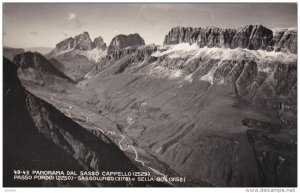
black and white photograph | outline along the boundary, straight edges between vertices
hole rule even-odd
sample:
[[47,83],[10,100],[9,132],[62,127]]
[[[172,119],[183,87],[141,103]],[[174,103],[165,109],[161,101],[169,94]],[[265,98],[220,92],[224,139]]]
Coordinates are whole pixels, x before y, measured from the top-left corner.
[[2,181],[3,188],[64,187],[66,192],[71,187],[129,187],[200,188],[216,189],[221,188],[284,188],[282,192],[294,192],[298,185],[297,148],[297,61],[298,57],[297,2],[279,3],[229,3],[174,2],[168,3],[118,2],[114,3],[92,2],[39,3],[35,2],[21,3],[2,2],[2,114]]

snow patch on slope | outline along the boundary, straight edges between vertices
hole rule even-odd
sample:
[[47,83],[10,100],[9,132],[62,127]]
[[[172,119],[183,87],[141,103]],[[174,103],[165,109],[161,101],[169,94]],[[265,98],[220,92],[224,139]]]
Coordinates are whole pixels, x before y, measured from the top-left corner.
[[59,52],[52,56],[53,57],[58,57],[58,56],[66,54],[70,52],[74,52],[85,57],[89,60],[95,62],[99,62],[102,58],[106,57],[107,53],[107,50],[103,50],[98,48],[95,48],[91,50],[85,50],[87,51],[71,48],[73,49],[69,49]]
[[81,50],[76,50],[77,53],[84,56],[89,60],[91,61],[98,62],[107,55],[107,50],[97,49],[99,48],[93,48],[95,49],[85,51]]
[[74,49],[68,49],[60,52],[54,53],[56,54],[51,57],[57,57],[64,54],[68,53],[72,51],[74,51]]
[[[190,61],[197,59],[202,60],[215,60],[219,63],[213,65],[209,72],[199,78],[200,80],[204,80],[209,82],[212,84],[216,83],[223,84],[224,80],[220,79],[214,81],[214,75],[217,69],[223,67],[219,65],[227,65],[226,61],[235,61],[239,62],[243,60],[245,61],[249,60],[253,60],[257,63],[258,71],[264,72],[268,74],[272,73],[273,69],[272,67],[274,63],[281,63],[285,64],[292,63],[297,63],[297,55],[289,53],[260,50],[251,50],[239,48],[234,49],[226,48],[219,48],[215,47],[211,48],[205,47],[201,48],[196,44],[183,43],[175,45],[166,45],[160,46],[156,52],[151,55],[154,57],[159,57],[168,58],[172,60],[178,58],[186,61],[181,65],[186,66],[190,64]],[[193,74],[195,73],[188,73],[181,69],[176,69],[176,63],[174,63],[172,68],[161,66],[157,63],[149,66],[150,68],[148,74],[154,77],[174,79],[181,78],[189,82],[192,82],[194,77]]]
[[182,77],[183,77],[183,73],[179,70],[170,69],[166,67],[160,66],[156,66],[149,69],[151,70],[149,70],[148,75],[149,75],[156,78],[167,78],[171,80],[176,79]]
[[201,48],[196,44],[191,45],[188,43],[180,43],[180,44],[168,46],[170,48],[162,52],[158,51],[152,54],[152,56],[157,57],[163,56],[167,55],[170,58],[179,58],[177,57],[186,58],[190,60],[197,58],[202,58],[209,57],[210,59],[223,60],[234,60],[239,61],[247,59],[251,59],[256,61],[276,61],[285,63],[294,62],[297,60],[297,55],[295,54],[279,52],[271,51],[271,52],[263,50],[251,50],[239,48],[234,49],[226,48],[219,48],[215,47],[211,48],[205,47]]
[[297,32],[297,27],[292,27],[288,28],[273,28],[272,30],[273,32],[282,31],[290,31]]
[[[157,57],[165,55],[168,55],[168,57],[173,58],[182,57],[186,57],[194,54],[199,48],[197,44],[196,43],[191,45],[188,43],[181,43],[176,45],[161,47],[160,49],[165,51],[160,52],[159,50],[156,52],[152,54],[152,56]],[[168,50],[165,50],[166,49]]]

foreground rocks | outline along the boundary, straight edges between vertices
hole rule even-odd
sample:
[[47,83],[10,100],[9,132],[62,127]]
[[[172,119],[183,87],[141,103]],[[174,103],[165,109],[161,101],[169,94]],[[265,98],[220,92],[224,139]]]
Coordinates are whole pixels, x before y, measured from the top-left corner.
[[21,79],[35,83],[45,85],[43,84],[49,83],[54,81],[54,79],[61,79],[65,80],[70,83],[74,83],[74,82],[56,67],[47,59],[44,56],[37,52],[27,52],[20,54],[16,55],[13,59],[13,61],[17,66],[19,68],[18,72]]
[[[81,126],[66,116],[51,105],[26,91],[17,77],[17,69],[15,65],[4,58],[4,117],[5,119],[3,128],[4,140],[4,186],[9,187],[24,186],[22,187],[45,186],[140,186],[153,185],[152,183],[142,182],[117,182],[113,181],[109,182],[88,182],[84,181],[80,182],[76,180],[69,182],[47,181],[23,181],[13,180],[13,169],[28,170],[51,170],[64,171],[68,170],[77,171],[139,171],[138,169],[118,147],[109,139],[100,132],[92,132]],[[163,185],[158,183],[156,186]]]
[[13,60],[14,56],[18,55],[19,54],[24,53],[25,51],[24,49],[18,48],[4,47],[3,50],[3,56],[10,60],[11,61]]

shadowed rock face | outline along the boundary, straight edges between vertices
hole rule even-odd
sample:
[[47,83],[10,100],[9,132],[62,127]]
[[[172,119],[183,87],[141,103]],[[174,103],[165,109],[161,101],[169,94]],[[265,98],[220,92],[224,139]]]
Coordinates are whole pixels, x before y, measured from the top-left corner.
[[96,38],[95,38],[93,42],[94,47],[95,47],[99,49],[105,50],[107,47],[107,46],[102,37],[100,36]]
[[[20,75],[26,79],[30,80],[34,82],[38,82],[42,81],[44,75],[48,75],[57,77],[73,82],[72,80],[63,73],[53,66],[51,62],[47,60],[44,56],[37,52],[25,52],[14,57],[13,62],[17,65],[20,70]],[[40,80],[35,80],[37,79],[42,79]]]
[[237,31],[233,38],[231,48],[237,48],[237,47],[257,50],[258,49],[265,49],[272,38],[273,34],[273,32],[269,29],[261,25],[248,25],[238,30]]
[[37,71],[41,71],[49,73],[58,73],[59,71],[54,67],[51,64],[44,56],[37,52],[25,52],[27,53],[20,54],[14,57],[13,61],[17,66],[19,68],[24,69],[29,68],[33,68],[37,70]]
[[3,56],[12,61],[13,61],[14,56],[15,56],[24,52],[25,52],[25,50],[20,48],[16,48],[4,47],[3,50]]
[[4,58],[4,123],[4,171],[5,177],[4,182],[4,186],[40,186],[44,185],[55,186],[65,185],[70,186],[140,186],[151,185],[150,183],[128,182],[94,182],[82,183],[76,182],[64,183],[41,181],[41,183],[37,183],[30,181],[13,181],[13,169],[36,170],[46,170],[105,171],[139,171],[136,167],[119,148],[100,132],[91,132],[79,125],[46,102],[25,91],[17,77],[17,69],[13,63]]
[[274,51],[281,51],[285,52],[289,51],[292,53],[297,53],[297,32],[292,30],[279,30],[274,32],[274,36],[270,45],[272,51],[274,48]]
[[[67,154],[61,149],[43,135],[39,133],[37,128],[30,115],[26,105],[26,98],[34,98],[34,96],[26,92],[22,86],[17,76],[17,67],[5,58],[3,60],[3,106],[4,117],[3,128],[3,153],[4,185],[5,187],[26,186],[41,186],[46,185],[44,181],[37,182],[27,181],[17,181],[13,180],[13,169],[36,170],[71,170],[73,167],[75,171],[83,169],[72,156]],[[73,184],[69,184],[75,186],[81,186],[84,184],[78,183]],[[59,185],[68,185],[67,183],[62,183]]]
[[165,36],[164,44],[176,44],[184,42],[191,43],[197,43],[201,47],[207,46],[208,47],[212,47],[239,48],[245,48],[253,50],[261,49],[271,51],[271,50],[278,51],[288,51],[292,53],[297,53],[297,47],[296,32],[286,31],[280,31],[273,34],[273,31],[261,25],[248,25],[244,27],[237,29],[223,29],[215,27],[200,28],[182,27],[178,27],[172,28],[170,32]]
[[112,39],[108,48],[108,54],[110,54],[112,50],[117,49],[121,49],[126,47],[133,46],[145,45],[144,39],[138,34],[136,32],[135,34],[125,35],[118,35]]
[[116,60],[117,60],[125,56],[132,55],[134,55],[136,59],[138,59],[142,60],[147,57],[151,57],[150,56],[153,52],[157,51],[157,46],[153,45],[147,45],[145,46],[133,46],[122,49],[115,49],[111,50],[109,55],[108,55],[106,59],[111,60],[111,59]]
[[92,42],[88,33],[86,32],[82,33],[82,34],[75,36],[74,40],[75,48],[75,49],[86,50],[90,50],[94,48],[94,46]]

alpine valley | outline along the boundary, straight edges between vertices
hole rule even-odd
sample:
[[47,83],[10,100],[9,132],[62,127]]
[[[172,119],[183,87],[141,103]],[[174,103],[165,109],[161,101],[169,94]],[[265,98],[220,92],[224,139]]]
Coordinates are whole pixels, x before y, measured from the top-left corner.
[[[297,187],[297,29],[292,28],[272,30],[258,24],[245,26],[237,29],[224,29],[216,27],[195,28],[189,27],[173,27],[165,36],[163,45],[145,44],[145,40],[138,33],[127,35],[116,35],[107,46],[101,35],[92,40],[88,32],[58,42],[55,48],[45,54],[12,48],[4,47],[4,91],[4,152],[17,152],[3,161],[10,166],[5,168],[6,172],[13,168],[28,168],[36,166],[39,170],[69,170],[139,172],[145,172],[150,174],[144,181],[103,183],[99,182],[77,182],[73,184],[66,184],[57,182],[41,181],[42,185],[55,186],[155,186],[280,187]],[[28,180],[13,185],[21,186],[32,186]],[[155,179],[167,175],[166,179],[159,182],[146,179]],[[12,185],[8,180],[5,185]]]

